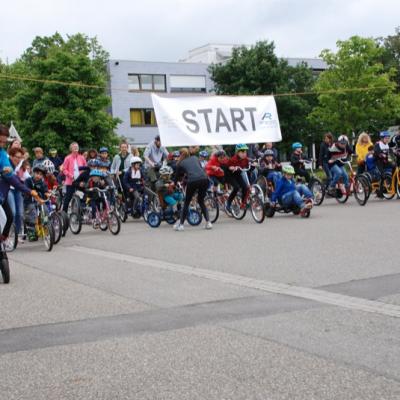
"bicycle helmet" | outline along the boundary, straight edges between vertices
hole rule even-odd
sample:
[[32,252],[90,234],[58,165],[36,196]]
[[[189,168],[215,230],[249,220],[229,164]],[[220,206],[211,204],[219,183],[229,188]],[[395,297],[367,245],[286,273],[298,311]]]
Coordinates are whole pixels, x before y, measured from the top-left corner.
[[208,152],[204,150],[205,151],[200,151],[199,156],[202,157],[207,158],[209,156]]
[[292,150],[294,150],[299,149],[303,147],[301,143],[300,142],[296,142],[292,144]]
[[90,171],[90,176],[93,177],[93,176],[104,177],[105,175],[103,171],[96,169],[94,169]]
[[384,131],[380,132],[380,138],[390,137],[391,135],[389,131]]
[[338,142],[341,143],[349,143],[349,140],[347,136],[345,135],[340,135],[338,138]]
[[159,174],[162,175],[171,175],[173,174],[173,170],[170,166],[166,165],[162,166],[159,170]]
[[99,149],[99,153],[107,152],[108,154],[108,148],[106,147],[102,147]]
[[269,149],[267,149],[264,153],[265,158],[267,156],[273,156],[275,155],[273,150]]
[[224,150],[220,150],[216,152],[215,155],[218,159],[220,157],[224,157],[226,156],[226,152]]
[[282,171],[284,174],[288,174],[293,175],[295,174],[295,170],[294,170],[293,166],[289,165],[286,165],[282,167]]
[[33,168],[33,172],[41,172],[44,176],[46,173],[46,169],[43,164],[39,164],[37,165]]
[[236,153],[240,151],[244,151],[248,150],[248,146],[245,144],[237,144],[235,148],[235,153]]
[[47,173],[53,174],[55,172],[55,168],[54,164],[51,160],[47,159],[42,163],[42,164],[44,168],[45,168]]
[[172,153],[174,158],[177,157],[181,156],[180,155],[180,151],[178,150],[176,151],[175,151]]
[[110,162],[108,161],[104,161],[98,160],[98,165],[96,165],[100,168],[109,168],[110,164]]
[[134,164],[138,163],[142,164],[143,163],[141,158],[136,156],[132,157],[131,161],[131,165]]

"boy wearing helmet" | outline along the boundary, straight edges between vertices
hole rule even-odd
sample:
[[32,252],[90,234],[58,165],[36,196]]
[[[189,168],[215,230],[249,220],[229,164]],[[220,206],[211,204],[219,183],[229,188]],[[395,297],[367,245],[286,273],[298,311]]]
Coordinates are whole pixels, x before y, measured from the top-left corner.
[[310,181],[310,176],[308,172],[305,168],[303,156],[302,145],[300,142],[296,142],[292,144],[292,153],[290,159],[291,164],[293,167],[296,175],[303,177],[304,177],[307,183]]
[[183,197],[182,193],[176,190],[175,184],[172,179],[173,169],[169,166],[162,166],[159,171],[160,177],[156,182],[155,187],[156,187],[156,191],[159,196],[163,201],[166,206],[172,208],[182,201]]
[[99,160],[103,163],[104,167],[105,167],[109,170],[111,166],[111,162],[109,158],[109,153],[108,148],[103,146],[99,150]]
[[55,167],[53,162],[48,159],[43,162],[43,167],[45,168],[46,172],[44,177],[44,181],[46,184],[49,190],[52,190],[58,187],[58,184],[57,179],[55,175]]
[[[25,185],[30,189],[35,191],[41,199],[45,199],[50,196],[47,185],[44,181],[44,177],[46,173],[46,169],[42,164],[37,164],[33,169],[33,176],[25,180]],[[36,235],[35,228],[35,224],[37,216],[36,206],[34,200],[33,202],[32,196],[29,195],[24,197],[25,221],[27,229],[27,233],[28,241],[35,241],[38,239]]]
[[384,172],[388,172],[392,173],[394,168],[393,164],[389,160],[389,153],[390,149],[389,145],[390,139],[390,132],[386,131],[382,131],[380,134],[380,140],[375,144],[374,149],[374,156],[376,160],[376,164],[382,176],[383,176]]
[[125,173],[122,181],[126,196],[127,199],[128,213],[131,208],[132,210],[132,215],[137,215],[137,211],[136,209],[139,202],[144,189],[144,172],[142,166],[142,159],[134,155],[131,159],[131,167]]
[[214,190],[215,192],[217,189],[219,184],[225,184],[225,171],[226,167],[227,169],[228,159],[224,150],[219,150],[213,154],[209,160],[206,165],[205,170],[210,180],[212,181]]
[[201,165],[204,170],[207,164],[209,155],[207,151],[205,150],[199,152],[199,160]]
[[[313,195],[306,185],[302,184],[296,185],[294,179],[295,171],[292,165],[285,165],[282,169],[283,176],[278,180],[276,188],[271,197],[271,205],[273,208],[278,201],[284,208],[292,208],[296,207],[300,209],[300,214],[303,215],[306,211],[312,207],[312,203]],[[305,202],[303,199],[303,195],[306,200]]]
[[274,151],[271,149],[266,149],[262,155],[260,166],[260,174],[266,177],[267,180],[273,182],[275,188],[278,180],[281,176],[280,170],[282,169],[281,164],[276,161]]
[[249,186],[242,174],[241,168],[248,168],[249,164],[249,160],[247,154],[248,146],[245,144],[238,144],[235,148],[235,155],[228,160],[227,165],[228,167],[226,175],[226,180],[233,188],[228,198],[226,206],[226,210],[231,213],[231,203],[241,188],[242,193],[242,197],[241,208],[245,208],[247,200],[249,193]]

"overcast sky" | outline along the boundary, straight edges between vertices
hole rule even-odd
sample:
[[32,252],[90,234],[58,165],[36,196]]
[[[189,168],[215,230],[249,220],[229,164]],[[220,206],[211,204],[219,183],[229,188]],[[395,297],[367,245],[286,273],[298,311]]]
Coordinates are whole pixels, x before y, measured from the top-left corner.
[[35,0],[0,0],[2,19],[0,26],[0,58],[12,62],[29,46],[35,36],[49,36],[57,31],[63,34],[85,33],[90,36],[97,36],[100,42],[114,59],[146,60],[151,61],[176,61],[187,56],[189,50],[208,43],[253,44],[259,40],[271,40],[275,42],[277,55],[284,57],[317,57],[323,48],[334,49],[337,39],[346,39],[353,35],[374,37],[394,34],[396,26],[400,25],[400,0],[394,0],[204,0]]

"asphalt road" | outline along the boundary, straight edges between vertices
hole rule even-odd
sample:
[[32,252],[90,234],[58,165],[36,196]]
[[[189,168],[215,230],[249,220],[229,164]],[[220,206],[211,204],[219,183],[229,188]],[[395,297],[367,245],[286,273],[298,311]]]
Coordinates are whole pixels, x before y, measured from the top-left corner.
[[399,200],[386,201],[372,200],[363,208],[352,200],[342,206],[331,200],[314,209],[309,220],[289,215],[278,215],[260,225],[254,223],[250,216],[239,222],[222,216],[210,232],[201,227],[187,227],[184,232],[176,232],[164,222],[158,229],[150,229],[143,221],[128,220],[118,236],[84,227],[80,236],[69,234],[48,254],[41,243],[24,243],[11,255],[12,281],[10,285],[0,285],[0,399],[208,399],[400,399],[400,329]]

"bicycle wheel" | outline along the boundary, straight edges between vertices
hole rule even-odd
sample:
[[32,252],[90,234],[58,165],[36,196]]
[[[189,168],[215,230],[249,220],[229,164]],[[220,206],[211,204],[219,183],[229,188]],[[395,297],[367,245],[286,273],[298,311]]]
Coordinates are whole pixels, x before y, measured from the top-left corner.
[[192,226],[196,226],[200,224],[202,220],[202,215],[197,209],[193,208],[189,208],[187,216],[187,220],[190,225]]
[[264,221],[265,217],[264,198],[261,187],[257,185],[253,185],[251,188],[250,199],[250,207],[251,213],[253,218],[256,223],[261,223]]
[[274,217],[275,213],[275,208],[270,206],[269,204],[266,204],[265,209],[265,215],[267,218],[271,218]]
[[81,198],[76,194],[75,193],[72,197],[70,204],[71,215],[73,213],[75,213],[79,215],[81,212]]
[[161,223],[161,218],[160,214],[152,211],[153,212],[148,213],[147,222],[150,227],[155,228],[159,227]]
[[46,224],[48,225],[42,227],[43,231],[43,239],[46,250],[49,252],[52,250],[54,243],[55,236],[54,229],[52,225],[53,224]]
[[367,181],[361,176],[360,177],[356,177],[354,183],[354,195],[357,201],[360,206],[364,206],[368,200],[369,196],[369,185]]
[[50,219],[52,225],[54,230],[54,244],[57,244],[60,240],[62,235],[63,229],[63,224],[62,217],[57,213],[55,212],[51,214]]
[[121,222],[125,223],[128,217],[125,207],[124,203],[118,200],[116,209],[119,217],[121,221]]
[[400,168],[398,167],[397,167],[395,172],[396,174],[396,187],[397,197],[400,198]]
[[69,215],[69,227],[72,233],[75,234],[79,234],[82,228],[82,222],[79,214],[74,213],[71,213],[70,217]]
[[63,225],[62,234],[63,238],[65,236],[67,231],[69,227],[69,219],[68,215],[65,211],[61,210],[60,212],[59,210],[60,217],[61,215]]
[[381,184],[382,195],[383,195],[385,199],[389,200],[393,198],[395,196],[396,192],[395,188],[392,187],[392,175],[389,173],[385,173],[383,176]]
[[10,281],[10,274],[9,263],[7,255],[5,251],[1,251],[0,254],[0,264],[1,274],[3,279],[3,283],[7,285]]
[[108,227],[110,231],[113,235],[117,235],[120,231],[121,227],[121,223],[120,219],[115,211],[114,211],[110,213],[108,217]]
[[247,207],[241,208],[241,198],[238,196],[236,196],[233,200],[231,205],[232,215],[235,219],[240,220],[242,220],[245,216],[247,211]]
[[262,190],[264,197],[264,199],[267,195],[268,184],[267,180],[264,176],[260,175],[257,179],[256,183]]
[[314,196],[314,205],[318,206],[321,205],[324,199],[325,195],[325,189],[323,185],[319,179],[315,178],[311,178],[309,184],[309,188],[313,194]]
[[209,219],[211,223],[215,223],[218,219],[219,215],[219,209],[218,202],[213,194],[207,194],[204,200],[207,209],[209,214]]
[[11,252],[15,250],[17,246],[18,240],[18,234],[16,230],[16,227],[14,223],[11,224],[13,225],[11,225],[8,237],[4,242],[4,248],[6,252]]

